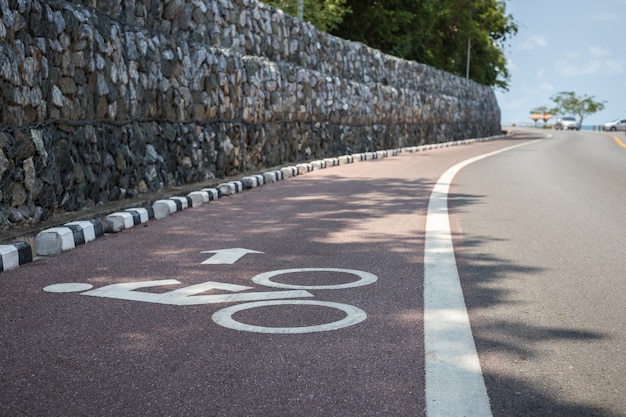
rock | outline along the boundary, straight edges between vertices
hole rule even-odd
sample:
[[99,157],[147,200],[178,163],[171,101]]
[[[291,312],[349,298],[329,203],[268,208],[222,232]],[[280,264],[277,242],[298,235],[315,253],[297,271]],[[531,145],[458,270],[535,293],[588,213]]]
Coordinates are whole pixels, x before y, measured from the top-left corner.
[[10,200],[10,207],[0,209],[0,229],[19,219],[20,212],[25,222],[46,218],[60,207],[76,209],[153,190],[309,160],[330,160],[346,153],[363,153],[458,139],[467,135],[484,137],[499,133],[499,109],[492,90],[427,66],[388,56],[358,43],[341,40],[259,2],[220,0],[173,0],[165,2],[137,2],[77,0],[73,2],[0,1],[0,38],[4,41],[0,54],[0,125],[9,127],[0,132],[0,177],[3,181],[2,198]]

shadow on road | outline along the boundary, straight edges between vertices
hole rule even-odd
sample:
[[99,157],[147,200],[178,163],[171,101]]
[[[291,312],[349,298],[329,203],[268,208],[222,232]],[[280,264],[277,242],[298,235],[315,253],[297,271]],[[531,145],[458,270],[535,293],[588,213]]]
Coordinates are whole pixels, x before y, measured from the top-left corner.
[[[494,308],[518,308],[533,316],[531,300],[523,300],[505,288],[504,282],[511,279],[524,280],[525,276],[534,276],[546,271],[542,268],[518,263],[509,259],[498,258],[483,250],[487,245],[496,243],[502,240],[488,236],[471,236],[464,234],[454,236],[457,261],[467,307],[472,318],[472,330],[483,368],[483,373],[490,399],[493,415],[497,417],[542,417],[546,416],[563,417],[583,416],[588,417],[616,417],[620,415],[607,409],[585,404],[583,400],[576,403],[565,401],[555,387],[555,382],[536,380],[537,368],[531,364],[537,360],[555,362],[554,368],[564,373],[575,372],[573,367],[568,368],[567,361],[556,351],[559,341],[586,346],[591,355],[595,344],[610,337],[606,334],[573,327],[543,327],[530,324],[526,321],[504,318],[487,320],[487,311]],[[479,204],[482,196],[462,195],[453,195],[450,199],[452,211],[458,212],[468,204]],[[507,369],[515,369],[515,375],[497,371]],[[547,346],[556,346],[549,350],[550,357],[544,357]],[[559,390],[566,390],[570,387],[558,387]],[[528,379],[519,376],[524,374]],[[481,314],[485,315],[481,321]]]
[[[4,276],[0,298],[3,314],[0,324],[1,411],[35,415],[63,410],[63,415],[124,415],[128,407],[146,406],[142,414],[180,414],[180,410],[211,410],[217,415],[330,415],[354,416],[375,415],[419,415],[423,414],[422,332],[423,244],[426,207],[436,178],[410,177],[410,164],[427,163],[433,155],[426,154],[390,159],[396,173],[387,177],[375,176],[366,168],[360,177],[341,175],[341,168],[304,179],[297,178],[220,200],[117,235],[111,235],[63,254],[63,262],[74,269],[58,265],[57,259],[43,259]],[[60,269],[68,281],[87,282],[97,287],[114,283],[177,278],[184,286],[214,279],[200,263],[208,256],[201,251],[241,246],[265,252],[265,256],[242,258],[236,269],[229,265],[211,266],[225,282],[249,285],[261,262],[266,270],[320,266],[366,270],[379,276],[378,283],[349,293],[368,314],[368,320],[344,331],[296,338],[284,335],[244,334],[222,329],[212,322],[208,306],[188,306],[182,315],[177,307],[120,300],[97,300],[75,294],[46,294],[42,286],[60,282],[50,281],[49,265]],[[487,386],[499,386],[506,395],[490,397],[495,416],[585,416],[614,417],[603,410],[561,402],[553,395],[516,377],[486,372]],[[534,327],[512,321],[496,323],[493,328],[477,328],[477,344],[488,352],[505,352],[518,360],[531,360],[538,353],[533,344],[561,340],[597,341],[607,336],[573,329]],[[475,258],[459,260],[479,266],[478,283],[499,281],[511,273],[533,275],[541,270],[479,252],[489,237],[462,236],[465,245],[474,249]],[[476,286],[466,287],[469,310],[512,303],[506,290]],[[456,209],[482,203],[483,195],[452,195],[449,203]],[[84,403],[58,400],[51,392],[59,390],[83,399]],[[342,381],[330,396],[326,383]],[[511,140],[531,139],[533,134],[515,135]],[[300,263],[305,250],[308,264]],[[118,258],[109,258],[114,247]]]

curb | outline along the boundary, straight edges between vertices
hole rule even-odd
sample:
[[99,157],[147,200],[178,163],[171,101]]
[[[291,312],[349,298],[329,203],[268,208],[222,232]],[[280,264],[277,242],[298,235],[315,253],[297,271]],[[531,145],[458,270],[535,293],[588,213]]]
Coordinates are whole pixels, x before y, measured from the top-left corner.
[[[246,176],[239,180],[222,183],[213,188],[205,188],[191,192],[185,196],[173,196],[169,198],[157,200],[150,206],[127,209],[107,215],[103,222],[98,219],[68,222],[62,226],[49,228],[38,233],[35,238],[36,256],[55,256],[109,233],[118,233],[149,221],[162,219],[177,212],[204,204],[251,189],[317,170],[346,164],[380,159],[405,153],[412,153],[499,139],[507,135],[497,136],[474,139],[466,139],[453,142],[407,147],[397,149],[354,154],[302,163],[295,166],[289,166],[255,175]],[[29,243],[22,241],[0,244],[0,272],[16,268],[33,261],[33,251]]]

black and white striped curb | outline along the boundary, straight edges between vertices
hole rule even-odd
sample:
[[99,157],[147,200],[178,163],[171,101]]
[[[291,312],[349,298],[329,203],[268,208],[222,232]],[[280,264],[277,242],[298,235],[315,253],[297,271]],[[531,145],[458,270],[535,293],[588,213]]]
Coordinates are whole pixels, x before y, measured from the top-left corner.
[[3,271],[16,268],[24,264],[31,262],[33,258],[31,248],[29,244],[25,242],[16,242],[11,244],[0,245],[0,271]]
[[[230,181],[220,184],[213,188],[205,188],[192,192],[185,196],[176,196],[155,201],[151,206],[127,209],[107,215],[103,220],[70,221],[62,226],[49,228],[38,233],[35,238],[36,254],[40,256],[54,256],[100,237],[107,233],[117,233],[152,220],[158,220],[188,208],[197,207],[220,198],[310,172],[315,170],[357,162],[381,159],[403,153],[410,153],[468,144],[501,138],[504,136],[496,136],[488,138],[471,139],[390,150],[361,153],[320,160],[299,164],[244,177],[239,180]],[[33,261],[32,249],[28,243],[23,241],[4,244],[0,244],[0,272],[15,268]]]

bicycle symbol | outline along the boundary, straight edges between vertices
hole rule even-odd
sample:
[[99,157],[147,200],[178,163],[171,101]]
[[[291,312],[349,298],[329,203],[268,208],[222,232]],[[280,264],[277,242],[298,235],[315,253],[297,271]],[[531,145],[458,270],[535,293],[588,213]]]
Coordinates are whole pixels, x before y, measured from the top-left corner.
[[[279,291],[243,292],[254,288],[247,286],[209,281],[162,293],[139,291],[140,289],[182,284],[177,280],[171,279],[135,282],[113,284],[94,289],[91,284],[79,283],[63,283],[47,286],[42,290],[53,293],[81,292],[81,295],[181,306],[227,303],[241,303],[218,310],[212,316],[212,320],[220,326],[235,330],[262,333],[285,334],[300,334],[336,330],[357,324],[365,320],[367,315],[364,311],[352,305],[327,301],[295,299],[314,297],[308,290],[333,290],[350,288],[368,285],[377,281],[377,276],[367,272],[351,269],[329,268],[299,268],[264,272],[252,278],[253,283],[267,287],[283,289]],[[261,307],[278,305],[319,306],[340,310],[347,315],[343,319],[325,324],[299,327],[269,327],[246,324],[236,320],[233,315],[241,311]],[[358,277],[358,279],[347,283],[324,285],[301,285],[281,283],[273,280],[276,276],[294,275],[302,273],[324,272],[343,273]],[[218,294],[198,295],[213,290],[227,291],[233,294]]]

